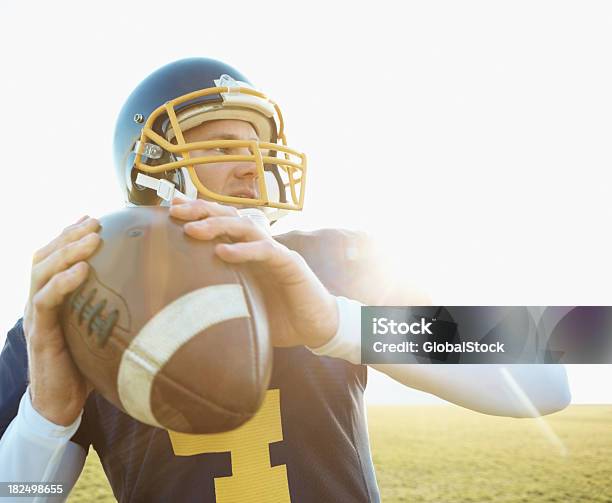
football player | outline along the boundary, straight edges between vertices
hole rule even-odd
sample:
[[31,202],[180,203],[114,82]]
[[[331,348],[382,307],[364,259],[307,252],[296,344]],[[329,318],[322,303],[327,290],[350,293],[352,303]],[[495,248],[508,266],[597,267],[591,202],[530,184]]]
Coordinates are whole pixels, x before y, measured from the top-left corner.
[[[64,298],[84,281],[89,270],[86,261],[99,246],[98,220],[84,217],[34,254],[30,295],[23,319],[9,332],[0,361],[0,481],[50,481],[63,483],[65,496],[79,477],[90,445],[97,451],[116,498],[123,502],[376,502],[380,499],[370,452],[363,394],[367,384],[367,367],[360,362],[360,308],[362,304],[418,304],[424,300],[408,293],[381,291],[380,278],[372,278],[374,267],[365,235],[337,230],[272,235],[269,225],[285,212],[302,209],[307,172],[305,155],[288,145],[280,108],[234,69],[218,61],[196,58],[169,63],[146,78],[129,96],[119,115],[114,137],[115,165],[128,205],[167,205],[171,216],[184,221],[184,231],[195,239],[208,240],[225,235],[231,241],[215,246],[218,257],[230,263],[257,263],[270,304],[271,336],[275,347],[272,379],[260,412],[242,427],[226,433],[210,435],[183,435],[143,424],[114,407],[91,388],[70,357],[57,315]],[[405,365],[380,365],[375,367],[407,386],[431,393],[461,406],[489,414],[523,417],[556,412],[569,404],[568,382],[562,366],[518,365],[506,367],[528,398],[529,406],[514,393],[496,365]]]

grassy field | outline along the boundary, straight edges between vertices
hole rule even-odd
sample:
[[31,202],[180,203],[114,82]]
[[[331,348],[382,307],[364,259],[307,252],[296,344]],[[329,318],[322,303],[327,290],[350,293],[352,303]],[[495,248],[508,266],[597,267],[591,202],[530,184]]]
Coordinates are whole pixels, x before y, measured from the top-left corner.
[[[575,405],[559,413],[540,419],[516,419],[491,417],[451,406],[373,406],[369,408],[369,425],[373,456],[383,503],[413,502],[505,502],[555,502],[560,503],[581,502],[612,502],[612,406],[587,406]],[[85,470],[68,501],[72,503],[114,501],[95,452],[90,450]]]

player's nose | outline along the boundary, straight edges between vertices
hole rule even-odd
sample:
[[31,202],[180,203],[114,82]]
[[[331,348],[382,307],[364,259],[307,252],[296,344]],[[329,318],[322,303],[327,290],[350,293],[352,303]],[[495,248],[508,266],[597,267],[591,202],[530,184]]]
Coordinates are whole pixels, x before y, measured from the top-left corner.
[[237,178],[251,178],[255,179],[258,177],[258,173],[256,167],[255,161],[246,161],[244,162],[239,162],[235,164],[234,171],[234,176]]

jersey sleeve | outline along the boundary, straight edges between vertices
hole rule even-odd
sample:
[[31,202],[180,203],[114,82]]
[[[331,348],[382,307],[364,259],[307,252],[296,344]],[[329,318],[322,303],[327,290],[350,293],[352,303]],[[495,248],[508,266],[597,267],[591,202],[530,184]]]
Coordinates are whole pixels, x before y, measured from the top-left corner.
[[345,262],[350,280],[347,284],[349,289],[343,295],[351,299],[357,300],[366,305],[379,306],[404,305],[408,306],[427,305],[431,304],[431,299],[423,287],[416,284],[410,273],[414,268],[409,256],[406,257],[406,263],[398,265],[370,234],[362,232],[345,232],[344,237]]
[[87,407],[85,407],[79,427],[75,434],[71,437],[70,441],[79,445],[84,449],[85,453],[88,453],[89,447],[92,443],[92,439],[88,419],[89,415],[87,411]]
[[11,422],[16,417],[19,407],[20,401],[26,390],[28,383],[28,369],[27,348],[21,318],[8,333],[4,346],[0,355],[0,439]]
[[296,231],[274,236],[277,241],[302,255],[316,275],[330,292],[334,295],[356,300],[366,305],[429,305],[431,302],[427,293],[418,286],[411,277],[410,270],[417,266],[410,261],[410,257],[406,257],[406,263],[398,266],[372,236],[364,232],[344,229],[321,229],[313,232]]

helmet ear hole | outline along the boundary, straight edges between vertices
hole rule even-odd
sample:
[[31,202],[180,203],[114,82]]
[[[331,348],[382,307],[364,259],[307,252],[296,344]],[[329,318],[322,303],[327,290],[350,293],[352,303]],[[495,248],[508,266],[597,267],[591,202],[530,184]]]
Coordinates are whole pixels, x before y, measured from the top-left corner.
[[131,180],[132,190],[130,190],[128,195],[130,203],[137,205],[150,206],[155,206],[160,205],[162,199],[158,196],[156,192],[146,187],[142,187],[136,183],[136,179],[139,173],[142,173],[159,179],[164,178],[163,176],[147,174],[137,169],[131,169]]
[[[158,179],[164,179],[170,181],[179,191],[184,191],[183,174],[179,171],[165,171],[161,173],[148,173],[138,169],[133,164],[130,173],[130,189],[128,193],[129,202],[133,204],[140,205],[154,206],[163,204],[163,199],[157,195],[156,191],[149,188],[137,184],[136,179],[140,173]],[[160,165],[177,160],[172,154],[164,150],[160,158],[156,159],[147,158],[147,164],[153,166]]]

